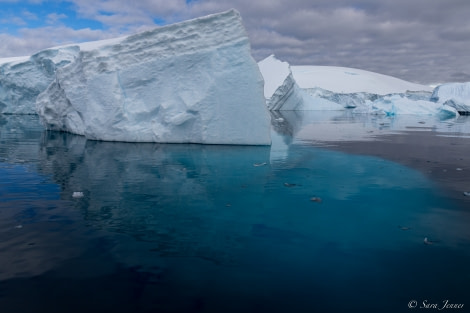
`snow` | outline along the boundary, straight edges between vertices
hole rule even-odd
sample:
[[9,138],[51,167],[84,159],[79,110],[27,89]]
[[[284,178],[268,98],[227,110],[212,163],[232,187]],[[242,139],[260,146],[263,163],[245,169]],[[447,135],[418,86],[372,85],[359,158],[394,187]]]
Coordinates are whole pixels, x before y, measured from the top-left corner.
[[[438,103],[431,99],[431,87],[417,84],[398,79],[393,77],[367,71],[350,68],[326,66],[291,66],[286,62],[282,62],[272,55],[258,63],[265,80],[265,94],[267,107],[272,111],[285,111],[289,110],[304,111],[331,111],[352,109],[354,114],[401,115],[434,115],[444,118],[455,117],[460,113],[449,103]],[[458,92],[451,92],[452,96]],[[461,90],[460,94],[465,94]]]
[[264,88],[264,94],[266,99],[271,98],[275,92],[284,82],[291,73],[290,66],[287,62],[279,61],[274,55],[270,55],[270,56],[259,62],[258,65],[263,76],[265,81]]
[[56,70],[55,79],[44,92],[38,96],[36,104],[37,111],[43,123],[48,129],[64,131],[82,135],[89,139],[116,141],[182,143],[270,145],[270,119],[263,94],[263,78],[256,63],[251,56],[249,41],[238,12],[231,10],[225,12],[159,28],[134,35],[104,42],[83,44],[77,46],[82,49],[73,62]]
[[449,83],[438,86],[434,89],[431,99],[436,102],[440,103],[444,103],[453,107],[458,111],[467,113],[470,112],[470,82],[465,83]]
[[292,75],[289,64],[287,62],[283,62],[277,59],[274,55],[271,55],[258,63],[262,75],[264,79],[264,93],[266,100],[266,104],[269,110],[298,110],[302,109],[305,95],[303,93],[297,85]]
[[291,66],[292,73],[299,87],[304,89],[311,88],[320,88],[337,93],[356,93],[361,92],[381,95],[385,95],[395,93],[404,93],[408,91],[432,91],[432,87],[409,82],[393,77],[381,74],[363,70],[343,67],[325,66]]

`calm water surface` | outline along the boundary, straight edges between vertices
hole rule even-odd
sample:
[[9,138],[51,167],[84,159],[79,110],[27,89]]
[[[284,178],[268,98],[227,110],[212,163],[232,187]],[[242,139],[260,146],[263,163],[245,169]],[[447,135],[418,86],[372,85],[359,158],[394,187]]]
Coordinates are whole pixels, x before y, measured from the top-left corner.
[[[0,116],[0,312],[410,312],[409,305],[434,304],[442,307],[443,301],[465,305],[458,312],[470,312],[470,212],[466,205],[441,196],[440,187],[421,172],[381,158],[348,154],[324,146],[344,140],[379,140],[377,134],[392,134],[413,127],[424,131],[426,127],[447,136],[470,136],[465,120],[451,121],[354,117],[338,113],[297,115],[293,112],[273,117],[273,146],[267,147],[144,144],[95,142],[70,134],[44,131],[35,116]],[[74,192],[81,192],[83,196],[74,198]],[[432,244],[423,243],[426,236]]]

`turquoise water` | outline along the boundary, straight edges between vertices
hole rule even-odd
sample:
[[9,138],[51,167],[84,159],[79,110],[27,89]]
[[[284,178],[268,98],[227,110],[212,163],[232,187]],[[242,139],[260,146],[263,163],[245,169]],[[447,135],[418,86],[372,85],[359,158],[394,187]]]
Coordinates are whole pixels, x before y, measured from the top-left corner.
[[[418,308],[426,303],[441,304],[445,301],[466,305],[457,312],[464,312],[470,308],[470,248],[469,211],[439,196],[437,186],[415,170],[379,158],[344,154],[308,144],[286,128],[273,127],[273,147],[141,144],[97,142],[69,134],[43,131],[35,116],[2,116],[0,120],[0,312],[408,312],[410,301],[416,300]],[[430,245],[424,244],[425,237],[435,242]],[[83,197],[73,197],[74,192],[82,192]]]

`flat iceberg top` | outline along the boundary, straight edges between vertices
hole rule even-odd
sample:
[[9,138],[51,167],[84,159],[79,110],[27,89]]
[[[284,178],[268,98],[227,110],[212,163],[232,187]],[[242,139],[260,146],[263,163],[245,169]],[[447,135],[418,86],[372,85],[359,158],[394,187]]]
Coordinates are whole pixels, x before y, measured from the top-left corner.
[[291,66],[292,73],[299,87],[305,89],[318,87],[327,90],[338,93],[352,93],[363,92],[381,95],[396,93],[403,93],[407,91],[433,91],[432,87],[409,82],[394,77],[368,71],[352,68],[328,66]]
[[14,64],[15,63],[27,61],[30,57],[28,56],[19,56],[21,57],[16,57],[0,58],[0,65],[7,64],[5,63],[10,63]]
[[270,56],[257,63],[262,74],[265,79],[264,92],[265,98],[270,98],[274,93],[278,87],[282,85],[287,77],[291,72],[288,63],[278,60],[274,55],[270,55]]

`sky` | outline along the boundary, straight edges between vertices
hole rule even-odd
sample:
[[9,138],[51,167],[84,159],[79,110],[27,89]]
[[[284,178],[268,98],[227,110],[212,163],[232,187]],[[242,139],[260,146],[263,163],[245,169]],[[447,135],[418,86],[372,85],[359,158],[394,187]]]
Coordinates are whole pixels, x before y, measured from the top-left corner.
[[352,67],[380,73],[423,84],[470,81],[470,1],[466,0],[220,0],[74,0],[67,1],[54,0],[0,0],[0,57],[6,57],[30,55],[42,49],[65,44],[110,38],[135,33],[152,28],[234,8],[241,13],[251,44],[253,57],[258,62],[271,54],[293,65],[322,65]]

